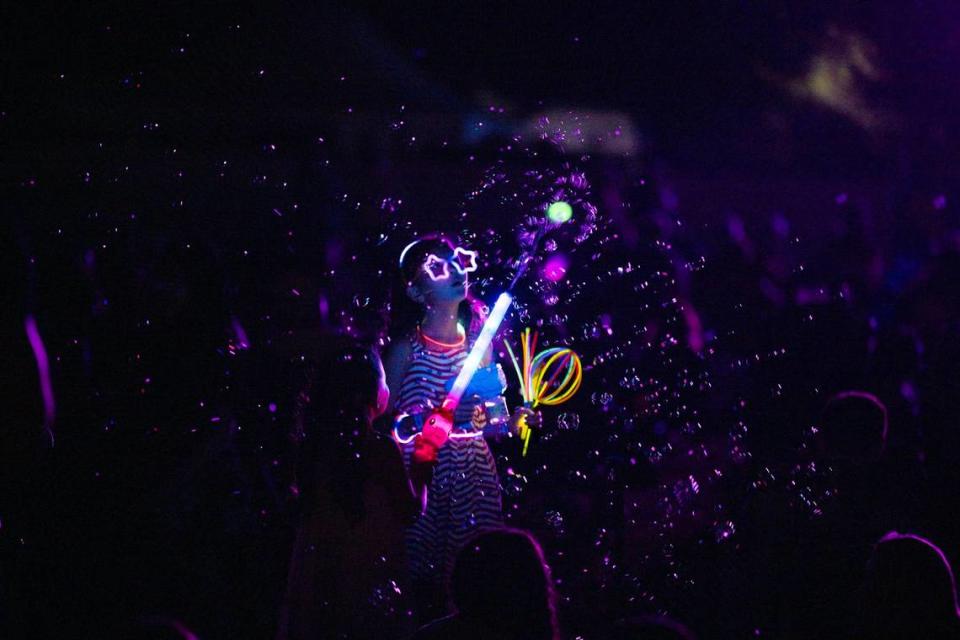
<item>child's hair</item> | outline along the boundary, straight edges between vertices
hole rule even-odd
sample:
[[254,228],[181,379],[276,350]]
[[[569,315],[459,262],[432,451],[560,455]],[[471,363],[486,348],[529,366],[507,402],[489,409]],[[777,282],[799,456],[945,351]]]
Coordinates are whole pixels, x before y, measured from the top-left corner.
[[333,349],[310,369],[305,386],[298,396],[294,419],[294,436],[299,446],[297,469],[297,482],[303,507],[307,510],[311,508],[319,482],[327,481],[338,504],[353,524],[364,516],[363,485],[366,479],[365,450],[370,427],[367,417],[368,408],[376,405],[381,377],[380,357],[369,347],[354,344]]
[[[431,234],[422,237],[407,246],[400,257],[399,274],[395,281],[391,295],[390,314],[390,329],[389,334],[393,340],[401,339],[411,335],[423,315],[422,307],[407,296],[407,288],[418,281],[422,276],[424,263],[430,254],[440,255],[454,252],[455,244],[447,237],[440,234]],[[483,303],[468,293],[466,299],[460,304],[458,312],[460,322],[465,328],[475,332],[486,316]]]

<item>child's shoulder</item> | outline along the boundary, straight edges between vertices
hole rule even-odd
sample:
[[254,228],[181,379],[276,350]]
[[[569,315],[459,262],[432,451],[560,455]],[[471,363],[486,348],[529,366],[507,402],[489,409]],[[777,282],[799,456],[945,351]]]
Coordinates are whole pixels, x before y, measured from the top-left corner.
[[407,356],[412,352],[414,342],[416,338],[415,334],[412,334],[400,336],[392,340],[389,346],[387,346],[384,352],[384,359],[385,363],[389,361],[395,361],[398,359],[402,359]]
[[[387,379],[387,383],[392,387],[401,384],[403,375],[413,358],[413,346],[411,341],[405,337],[401,337],[392,341],[390,345],[385,349],[382,360],[384,369]],[[397,391],[396,387],[393,391]]]

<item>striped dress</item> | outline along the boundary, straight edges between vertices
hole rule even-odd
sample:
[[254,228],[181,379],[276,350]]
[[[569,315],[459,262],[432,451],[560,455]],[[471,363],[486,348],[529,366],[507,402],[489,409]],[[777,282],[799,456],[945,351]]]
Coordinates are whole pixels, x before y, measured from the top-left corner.
[[[474,410],[482,400],[465,396],[458,407],[451,436],[439,450],[427,496],[427,509],[408,530],[406,540],[412,578],[422,583],[432,583],[438,587],[449,577],[456,555],[463,544],[479,531],[503,527],[500,486],[493,457],[483,435],[483,425],[471,423]],[[401,412],[415,414],[440,406],[446,394],[445,383],[458,374],[469,349],[467,344],[448,348],[425,344],[415,336],[412,340],[412,352],[410,362],[397,394],[396,408]],[[414,443],[401,444],[405,461],[409,469]]]

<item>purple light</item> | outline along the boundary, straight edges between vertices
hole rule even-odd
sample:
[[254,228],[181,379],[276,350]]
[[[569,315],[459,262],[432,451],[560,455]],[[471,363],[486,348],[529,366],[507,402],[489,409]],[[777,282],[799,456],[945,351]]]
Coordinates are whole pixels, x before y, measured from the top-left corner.
[[196,635],[188,628],[184,624],[176,620],[172,620],[171,626],[179,633],[180,633],[184,640],[199,640],[198,636]]
[[165,627],[173,630],[177,632],[183,640],[199,640],[198,636],[182,622],[176,619],[168,618],[161,616],[153,616],[143,619],[143,623]]
[[558,282],[565,278],[568,266],[568,260],[563,254],[556,254],[548,259],[543,266],[542,271],[544,277],[552,282]]
[[320,294],[318,298],[318,310],[322,321],[326,324],[329,319],[330,306],[329,301],[324,294]]
[[50,437],[52,446],[54,443],[53,425],[55,418],[55,402],[50,374],[48,358],[42,338],[37,327],[35,319],[32,315],[27,315],[25,319],[25,329],[37,363],[40,386],[44,407],[44,429]]
[[236,317],[232,317],[231,322],[238,345],[240,349],[248,349],[250,345],[247,333]]

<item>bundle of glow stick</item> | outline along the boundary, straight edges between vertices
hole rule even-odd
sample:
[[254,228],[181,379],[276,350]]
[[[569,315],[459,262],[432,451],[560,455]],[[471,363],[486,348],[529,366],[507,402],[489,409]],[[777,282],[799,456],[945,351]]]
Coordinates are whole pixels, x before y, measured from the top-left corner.
[[[517,358],[509,344],[505,343],[519,380],[523,399],[526,406],[534,409],[539,405],[555,406],[567,401],[579,390],[582,382],[582,364],[577,354],[569,348],[563,347],[550,348],[534,355],[538,334],[527,327],[521,336],[521,360]],[[523,441],[523,456],[527,453],[531,432],[525,421],[520,422],[520,436]]]

